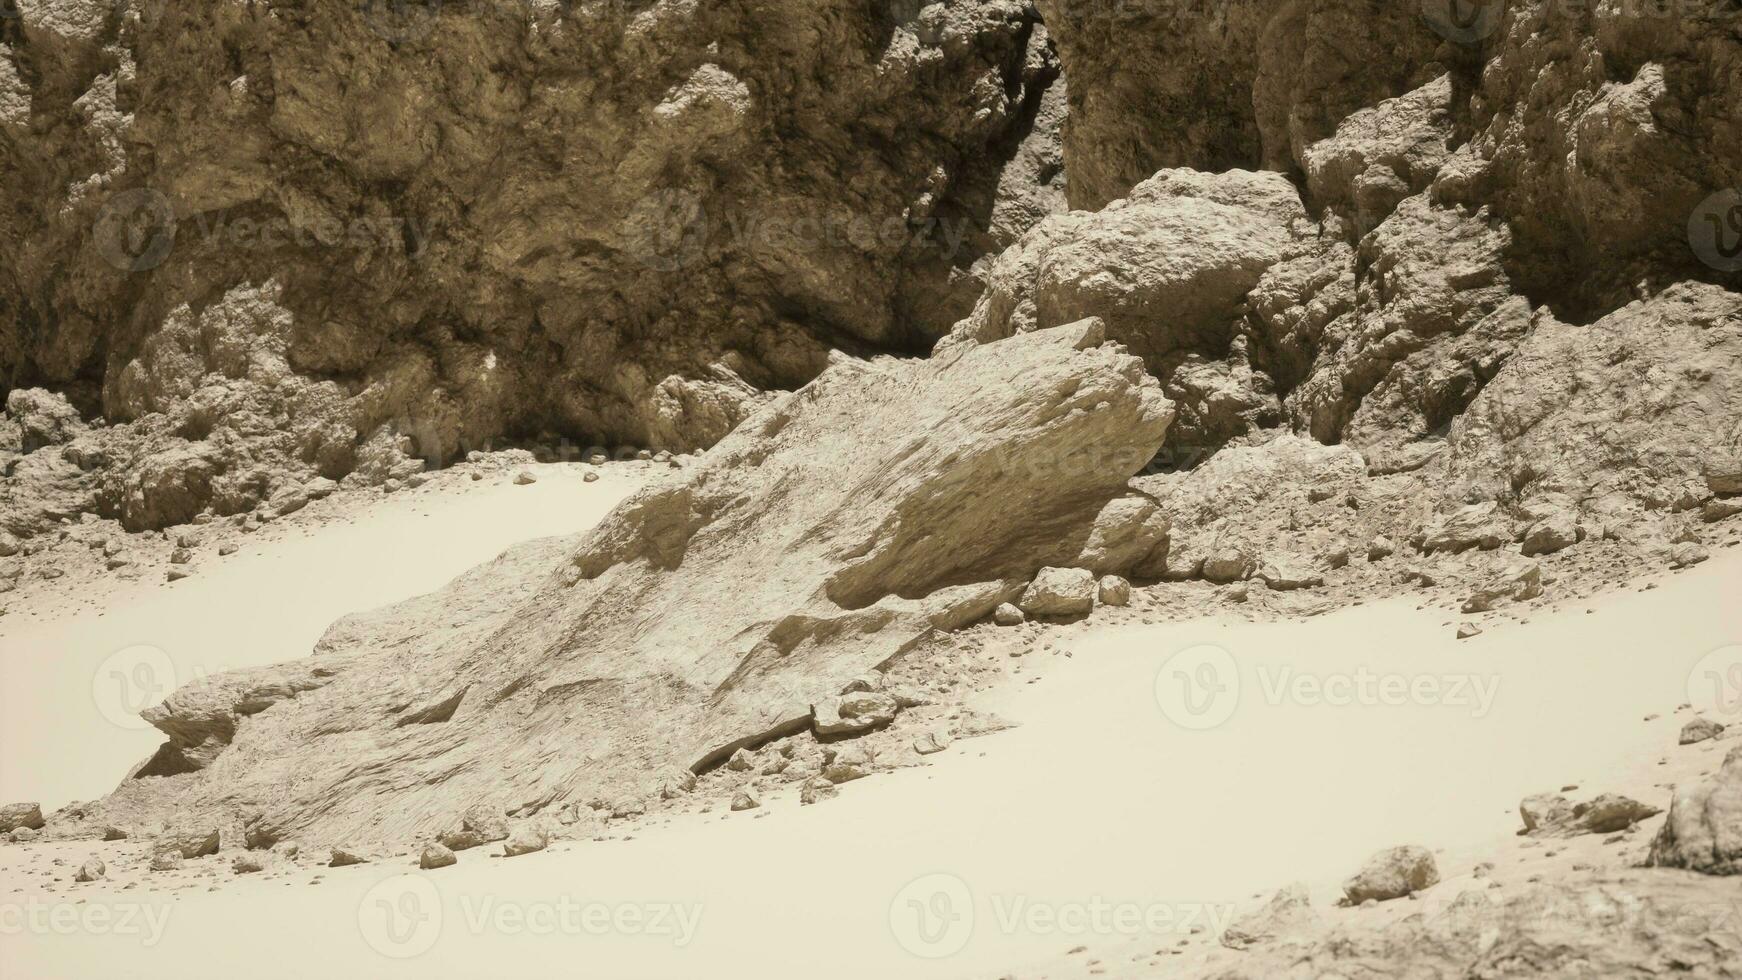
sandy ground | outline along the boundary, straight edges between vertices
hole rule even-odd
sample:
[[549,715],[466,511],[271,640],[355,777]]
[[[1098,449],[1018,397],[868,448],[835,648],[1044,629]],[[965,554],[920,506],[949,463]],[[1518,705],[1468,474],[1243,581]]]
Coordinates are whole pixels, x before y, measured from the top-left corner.
[[[1232,956],[1213,941],[1237,905],[1295,879],[1308,882],[1322,905],[1374,849],[1409,842],[1436,849],[1446,881],[1428,901],[1450,899],[1479,859],[1497,863],[1497,878],[1522,879],[1550,851],[1614,867],[1637,860],[1656,820],[1626,842],[1545,846],[1513,837],[1522,795],[1578,783],[1573,799],[1613,789],[1666,806],[1667,784],[1711,770],[1729,742],[1677,748],[1675,736],[1716,652],[1742,642],[1742,549],[1725,548],[1704,565],[1595,599],[1533,611],[1528,624],[1500,623],[1472,640],[1454,640],[1445,614],[1400,597],[1289,624],[1205,621],[1109,627],[1092,619],[1046,632],[1060,655],[1034,654],[1036,667],[981,701],[1022,727],[953,745],[929,765],[845,784],[840,798],[801,808],[791,789],[749,813],[712,812],[652,820],[629,839],[559,843],[544,853],[506,860],[468,850],[456,867],[420,874],[404,856],[343,870],[302,866],[233,881],[226,855],[201,861],[171,889],[138,871],[140,846],[83,842],[0,847],[0,972],[9,977],[543,976],[1062,976],[1166,959]],[[116,601],[105,612],[4,628],[4,797],[59,801],[101,793],[157,739],[108,723],[92,695],[93,672],[115,648],[149,642],[173,653],[177,671],[269,662],[301,653],[336,614],[425,590],[519,537],[576,529],[599,517],[626,487],[609,479],[585,486],[552,476],[531,487],[491,486],[451,497],[385,501],[369,519],[238,555],[223,574]],[[70,886],[71,869],[93,852],[116,864],[114,882]]]

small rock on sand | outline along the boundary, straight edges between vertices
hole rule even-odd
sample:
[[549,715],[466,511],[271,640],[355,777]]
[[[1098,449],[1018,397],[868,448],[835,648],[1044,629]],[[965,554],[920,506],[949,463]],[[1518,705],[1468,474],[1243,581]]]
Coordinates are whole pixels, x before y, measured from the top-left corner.
[[1724,731],[1726,726],[1703,717],[1696,717],[1685,724],[1679,735],[1678,744],[1685,745],[1692,744],[1708,740],[1716,737]]
[[1359,905],[1369,900],[1384,901],[1400,898],[1431,887],[1440,881],[1433,854],[1421,846],[1405,845],[1380,851],[1371,857],[1361,871],[1344,883],[1343,888],[1348,905]]
[[437,841],[427,844],[421,853],[419,861],[419,868],[426,870],[436,869],[453,865],[457,863],[457,859],[452,850]]
[[759,798],[751,791],[747,789],[738,791],[734,796],[730,805],[731,811],[743,811],[757,808],[761,806]]

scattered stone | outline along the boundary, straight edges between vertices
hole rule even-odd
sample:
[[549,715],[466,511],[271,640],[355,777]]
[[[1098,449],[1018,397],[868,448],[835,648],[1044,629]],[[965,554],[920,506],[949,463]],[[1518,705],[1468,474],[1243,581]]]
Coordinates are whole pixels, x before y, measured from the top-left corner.
[[912,747],[919,755],[928,755],[944,751],[952,743],[948,735],[935,732],[928,732],[914,740]]
[[343,867],[367,863],[370,859],[360,852],[345,848],[332,848],[330,854],[329,867]]
[[91,857],[82,863],[74,877],[75,881],[85,883],[101,880],[106,877],[106,866],[103,861],[95,857]]
[[1724,725],[1703,717],[1696,717],[1685,724],[1679,735],[1678,744],[1683,745],[1693,744],[1718,737],[1725,729]]
[[595,482],[599,479],[599,474],[595,471],[588,470],[583,475],[583,481],[588,483]]
[[234,554],[239,550],[237,545],[232,544],[223,544],[218,549],[219,556],[226,556]]
[[418,866],[426,871],[454,865],[458,860],[451,849],[439,842],[431,842],[425,846],[421,853]]
[[1125,578],[1115,575],[1107,575],[1100,579],[1098,585],[1098,600],[1104,606],[1122,607],[1129,604],[1131,592],[1131,585]]
[[34,828],[28,827],[19,827],[11,831],[8,836],[11,841],[15,843],[27,843],[36,839],[39,835],[40,831]]
[[1253,559],[1249,553],[1239,548],[1221,548],[1206,556],[1203,562],[1201,574],[1204,579],[1213,583],[1226,584],[1242,580],[1250,576],[1253,569]]
[[1256,577],[1264,582],[1268,588],[1277,591],[1288,591],[1318,587],[1324,583],[1323,575],[1312,567],[1308,559],[1292,554],[1269,555],[1256,572]]
[[1675,545],[1671,550],[1669,561],[1673,568],[1685,568],[1706,561],[1709,556],[1707,549],[1701,544],[1694,542],[1683,542]]
[[761,804],[760,800],[749,788],[737,792],[731,800],[730,809],[735,812],[758,808]]
[[529,485],[537,482],[536,476],[530,472],[522,470],[516,474],[513,481],[516,485]]
[[1519,562],[1507,566],[1485,584],[1477,588],[1461,607],[1463,612],[1470,613],[1489,611],[1497,605],[1510,601],[1526,601],[1541,596],[1543,591],[1541,568],[1536,562]]
[[1433,886],[1440,880],[1433,854],[1424,847],[1405,845],[1381,851],[1373,855],[1359,873],[1344,883],[1343,888],[1348,904],[1358,905],[1369,900],[1384,901],[1400,898]]
[[183,862],[183,855],[177,850],[165,850],[154,853],[150,860],[149,869],[153,872],[172,872],[180,869]]
[[1586,802],[1574,804],[1558,794],[1541,793],[1530,796],[1521,801],[1519,810],[1523,825],[1520,835],[1547,838],[1563,838],[1589,834],[1607,834],[1622,830],[1659,813],[1660,809],[1618,794],[1602,794]]
[[814,776],[807,779],[802,785],[800,795],[801,805],[808,805],[834,798],[839,795],[839,790],[832,781],[823,776]]
[[526,823],[516,828],[504,845],[504,855],[508,857],[518,856],[543,850],[549,845],[549,834],[543,827],[535,823]]
[[834,784],[839,784],[870,775],[873,768],[874,758],[869,748],[860,744],[854,744],[838,749],[830,747],[824,749],[824,763],[821,774]]
[[1047,567],[1042,569],[1026,589],[1017,603],[1022,612],[1030,616],[1068,616],[1086,613],[1092,609],[1096,590],[1096,579],[1088,569]]
[[438,842],[450,850],[458,851],[509,838],[510,830],[507,818],[497,809],[485,804],[479,804],[468,808],[462,815],[460,828],[439,836]]
[[1458,628],[1456,634],[1458,639],[1466,639],[1475,637],[1483,632],[1477,624],[1470,622],[1463,622]]
[[235,856],[231,863],[232,873],[241,874],[257,873],[263,871],[266,864],[260,856],[250,853],[243,853]]
[[813,729],[818,736],[825,737],[860,733],[887,726],[893,721],[900,707],[896,697],[880,692],[856,692],[813,704]]
[[738,772],[749,772],[756,768],[755,758],[746,748],[739,748],[730,758],[727,763],[727,769]]
[[103,828],[102,835],[102,840],[106,841],[125,840],[130,836],[128,831],[120,827],[112,825],[108,825]]
[[1011,603],[1006,602],[999,605],[994,611],[993,618],[996,625],[1003,626],[1013,626],[1020,625],[1026,621],[1026,616],[1019,607]]
[[221,834],[217,828],[193,827],[182,827],[168,830],[154,841],[154,849],[159,851],[168,850],[178,851],[183,857],[191,859],[218,853]]
[[187,564],[191,562],[193,557],[192,551],[185,547],[176,547],[170,554],[168,559],[171,564]]
[[1526,530],[1520,552],[1526,557],[1556,553],[1582,540],[1584,532],[1572,514],[1562,511],[1556,511],[1540,519]]
[[181,580],[191,576],[192,571],[184,567],[177,567],[169,569],[166,576],[168,581],[172,582]]

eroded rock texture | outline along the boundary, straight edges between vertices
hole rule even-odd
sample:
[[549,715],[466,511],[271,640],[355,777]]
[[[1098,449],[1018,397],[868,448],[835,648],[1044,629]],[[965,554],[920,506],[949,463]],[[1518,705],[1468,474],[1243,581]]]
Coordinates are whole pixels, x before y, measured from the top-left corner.
[[527,814],[561,802],[646,798],[673,769],[703,770],[742,747],[810,726],[813,704],[832,697],[930,632],[973,621],[1016,596],[1041,566],[1094,563],[1104,514],[1127,497],[1126,480],[1155,453],[1174,414],[1158,385],[1091,320],[969,348],[926,361],[846,362],[760,411],[681,477],[640,491],[580,540],[529,542],[430,596],[340,621],[306,662],[215,676],[182,689],[145,715],[170,741],[104,805],[109,819],[144,824],[186,811],[238,822],[261,810],[280,838],[380,840],[439,831],[474,804]]
[[[714,4],[675,0],[436,3],[161,3],[150,0],[20,0],[0,23],[0,386],[61,391],[87,420],[140,425],[131,453],[185,485],[189,504],[223,511],[318,475],[337,480],[392,452],[441,461],[496,436],[558,431],[576,440],[686,450],[714,444],[773,391],[796,388],[822,372],[831,353],[921,352],[972,306],[980,288],[974,265],[1062,203],[1059,66],[1030,6],[1014,0]],[[105,489],[100,503],[139,527],[186,520],[184,504],[125,503],[130,493]],[[252,420],[219,438],[207,416],[240,398]],[[271,378],[236,360],[236,347],[270,346]],[[67,463],[87,471],[125,464],[84,455]]]

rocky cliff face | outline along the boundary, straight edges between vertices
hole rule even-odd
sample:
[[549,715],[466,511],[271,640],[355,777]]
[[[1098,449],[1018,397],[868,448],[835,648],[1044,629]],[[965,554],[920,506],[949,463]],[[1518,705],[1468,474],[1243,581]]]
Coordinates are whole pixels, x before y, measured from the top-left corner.
[[[771,391],[798,387],[821,372],[831,353],[923,352],[979,294],[974,264],[1060,204],[1058,66],[1032,8],[1012,0],[939,4],[603,2],[172,4],[143,0],[23,0],[0,21],[0,170],[7,217],[0,246],[0,384],[62,391],[87,420],[141,424],[145,455],[200,457],[184,483],[261,482],[252,499],[311,477],[388,471],[370,460],[392,450],[442,461],[494,437],[559,432],[579,442],[689,450],[714,444]],[[258,434],[222,422],[239,385],[264,384],[266,429],[282,429],[280,416],[322,416],[319,438],[227,452],[201,443],[256,443]],[[218,491],[192,493],[192,506],[230,512],[260,503]],[[270,380],[223,347],[270,345]],[[156,526],[188,516],[174,507],[129,522]],[[203,401],[204,424],[182,418],[188,400]],[[150,416],[173,417],[167,436]]]

